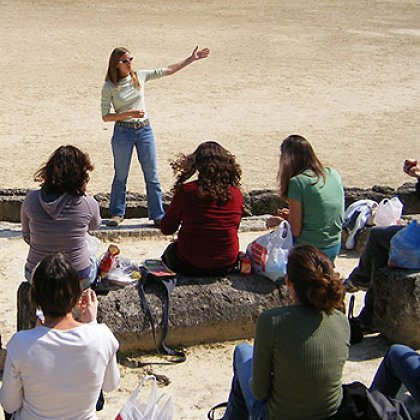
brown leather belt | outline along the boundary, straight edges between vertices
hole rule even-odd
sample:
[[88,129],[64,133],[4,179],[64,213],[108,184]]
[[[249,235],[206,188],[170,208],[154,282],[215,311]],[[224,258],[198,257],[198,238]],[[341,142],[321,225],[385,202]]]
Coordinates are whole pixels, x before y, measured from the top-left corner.
[[125,128],[138,129],[142,128],[148,125],[150,125],[150,123],[149,119],[145,119],[144,121],[134,122],[118,121],[117,120],[115,124],[117,125]]

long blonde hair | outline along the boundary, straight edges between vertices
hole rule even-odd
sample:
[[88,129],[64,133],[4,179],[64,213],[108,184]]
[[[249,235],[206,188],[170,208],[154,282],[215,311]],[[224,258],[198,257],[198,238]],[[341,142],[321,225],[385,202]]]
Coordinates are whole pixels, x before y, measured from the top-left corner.
[[[117,65],[121,58],[121,57],[130,52],[129,50],[123,47],[116,47],[112,52],[109,58],[108,68],[106,76],[105,81],[111,81],[116,87],[121,77],[118,70]],[[140,88],[140,84],[136,73],[132,70],[130,73],[134,86],[139,90]]]

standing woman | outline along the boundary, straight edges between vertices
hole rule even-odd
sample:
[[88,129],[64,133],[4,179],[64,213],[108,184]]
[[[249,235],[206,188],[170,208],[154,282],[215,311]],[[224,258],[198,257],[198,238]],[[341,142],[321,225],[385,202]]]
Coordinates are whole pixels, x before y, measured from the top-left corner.
[[268,228],[276,226],[284,219],[289,221],[296,244],[312,244],[325,253],[333,262],[340,251],[341,234],[344,211],[344,193],[341,179],[337,171],[328,167],[324,167],[316,155],[310,143],[303,137],[299,135],[291,135],[282,142],[280,150],[280,158],[277,179],[279,186],[279,195],[288,202],[289,209],[282,209],[278,216],[274,216],[267,220],[266,224]]
[[[200,144],[194,152],[186,156],[182,155],[171,164],[177,178],[173,189],[174,195],[161,224],[161,231],[165,234],[174,234],[180,226],[177,242],[170,244],[163,254],[162,258],[166,265],[177,273],[189,275],[222,275],[232,270],[237,259],[239,248],[239,242],[237,233],[240,223],[242,211],[242,195],[239,189],[241,170],[233,155],[216,142],[209,141]],[[187,182],[196,172],[198,176],[197,180]]]
[[109,226],[118,226],[124,219],[126,200],[126,186],[133,148],[136,148],[138,159],[141,165],[146,186],[149,219],[154,221],[155,226],[159,227],[164,213],[162,202],[162,194],[157,172],[155,142],[145,103],[144,88],[147,81],[174,74],[193,62],[208,57],[210,50],[206,48],[199,50],[197,46],[189,57],[175,64],[169,65],[165,68],[158,68],[151,70],[133,70],[132,66],[133,56],[126,48],[119,47],[114,49],[110,57],[101,100],[102,118],[104,122],[115,122],[112,144],[115,172],[112,186],[109,209],[111,217],[108,223]]

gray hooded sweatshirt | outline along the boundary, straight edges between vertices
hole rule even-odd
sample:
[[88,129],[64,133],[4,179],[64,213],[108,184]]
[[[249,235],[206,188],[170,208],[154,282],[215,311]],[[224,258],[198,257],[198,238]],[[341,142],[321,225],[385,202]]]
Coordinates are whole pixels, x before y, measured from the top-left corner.
[[90,257],[87,246],[86,239],[87,232],[97,229],[101,223],[100,210],[97,202],[92,196],[80,196],[64,194],[54,198],[48,196],[41,190],[34,190],[27,194],[21,208],[21,217],[23,237],[30,247],[25,266],[25,270],[31,272],[35,266],[44,256],[56,252],[61,252],[69,256],[75,269],[80,272],[90,268]]

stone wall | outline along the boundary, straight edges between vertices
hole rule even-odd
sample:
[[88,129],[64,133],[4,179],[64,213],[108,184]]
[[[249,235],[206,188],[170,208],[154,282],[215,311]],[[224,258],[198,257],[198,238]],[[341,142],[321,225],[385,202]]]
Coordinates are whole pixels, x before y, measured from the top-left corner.
[[[385,198],[391,198],[397,194],[404,204],[404,215],[420,214],[420,201],[415,191],[415,184],[411,183],[407,183],[396,189],[384,186],[374,186],[370,189],[350,188],[345,188],[346,206],[347,206],[360,199],[371,199],[378,202]],[[244,216],[248,216],[268,214],[274,214],[278,208],[284,207],[286,204],[277,194],[274,190],[254,190],[247,193],[243,193],[244,203]],[[0,189],[0,221],[20,222],[20,208],[26,194],[30,190],[24,189]],[[142,218],[147,217],[147,204],[145,195],[128,192],[127,197],[126,218]],[[100,204],[102,217],[106,218],[109,217],[109,194],[96,194],[95,197]],[[171,197],[168,192],[163,195],[163,202],[165,207],[169,205]]]
[[417,270],[393,269],[385,267],[378,268],[374,267],[372,275],[372,281],[374,296],[374,323],[381,333],[391,341],[395,343],[405,344],[417,349],[420,347],[420,272]]

